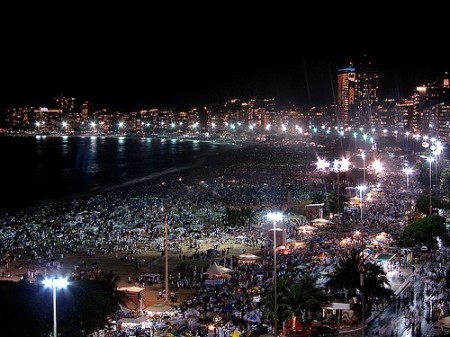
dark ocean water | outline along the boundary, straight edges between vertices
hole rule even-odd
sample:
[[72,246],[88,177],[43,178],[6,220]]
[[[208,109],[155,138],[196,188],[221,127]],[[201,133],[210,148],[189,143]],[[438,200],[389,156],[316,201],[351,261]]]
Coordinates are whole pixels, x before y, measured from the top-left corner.
[[209,155],[231,148],[232,145],[186,140],[119,137],[33,136],[1,136],[0,141],[1,161],[0,165],[2,198],[0,205],[0,213],[7,211],[12,212],[27,208],[40,206],[77,196],[99,192],[105,189],[145,179],[149,179],[154,176],[196,165]]

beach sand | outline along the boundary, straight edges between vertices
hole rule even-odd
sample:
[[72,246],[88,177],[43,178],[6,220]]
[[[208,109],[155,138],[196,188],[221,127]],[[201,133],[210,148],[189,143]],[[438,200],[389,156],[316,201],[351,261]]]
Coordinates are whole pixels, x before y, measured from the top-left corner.
[[[93,269],[107,273],[111,271],[120,278],[118,284],[119,288],[124,287],[137,286],[142,287],[142,283],[137,282],[138,275],[149,274],[161,274],[161,283],[156,283],[152,285],[145,285],[144,308],[157,303],[164,303],[166,299],[158,297],[160,291],[165,290],[165,260],[160,251],[150,250],[138,254],[134,254],[135,261],[146,260],[144,267],[137,269],[137,262],[126,262],[125,253],[121,253],[116,257],[108,257],[102,254],[89,255],[80,253],[76,254],[66,254],[58,259],[61,264],[60,269],[47,269],[28,264],[29,257],[25,256],[10,262],[8,268],[0,269],[0,274],[3,272],[12,272],[12,277],[2,279],[7,280],[19,281],[23,275],[27,275],[29,271],[34,271],[38,274],[45,275],[65,275],[69,276],[73,273],[88,272]],[[223,265],[224,256],[207,260],[194,259],[190,258],[194,251],[193,249],[183,248],[186,259],[180,259],[179,254],[175,254],[169,253],[169,274],[173,274],[177,278],[178,274],[182,275],[190,272],[196,266],[199,270],[206,270],[211,262],[216,261],[219,265]],[[224,257],[236,256],[242,254],[244,250],[248,253],[257,253],[261,247],[251,247],[247,245],[232,243],[227,243],[220,246],[219,251],[226,249],[229,253]],[[190,287],[175,289],[169,284],[169,290],[174,291],[179,302],[193,295],[196,290]],[[212,248],[212,244],[205,244],[202,251]],[[131,277],[131,283],[127,281]],[[174,304],[170,302],[167,304]]]

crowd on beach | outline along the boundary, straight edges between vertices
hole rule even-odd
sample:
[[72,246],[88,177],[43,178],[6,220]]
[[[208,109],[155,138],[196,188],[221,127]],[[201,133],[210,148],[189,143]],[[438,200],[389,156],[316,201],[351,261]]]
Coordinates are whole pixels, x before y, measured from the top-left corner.
[[[314,191],[323,189],[323,179],[315,170],[315,158],[308,148],[258,146],[225,152],[202,167],[161,177],[142,183],[62,203],[2,216],[0,220],[0,265],[3,279],[18,277],[13,273],[21,273],[20,278],[36,279],[44,273],[54,273],[63,268],[67,256],[79,256],[83,263],[72,271],[75,278],[95,272],[96,265],[85,266],[85,261],[96,255],[135,265],[135,272],[127,281],[146,287],[139,275],[151,271],[157,257],[149,261],[142,258],[147,252],[157,252],[159,257],[164,253],[164,239],[166,223],[170,230],[170,253],[172,258],[204,260],[207,267],[215,261],[234,271],[221,281],[221,287],[206,287],[204,281],[206,268],[185,265],[178,276],[172,271],[170,288],[189,287],[194,294],[178,303],[180,309],[158,329],[165,331],[179,329],[194,335],[228,337],[235,331],[244,332],[263,327],[265,332],[273,331],[272,323],[263,316],[265,308],[261,297],[270,286],[270,281],[273,277],[273,266],[270,231],[271,223],[265,217],[268,211],[279,208],[283,201],[283,187],[287,182],[295,188],[294,199],[307,203]],[[340,218],[331,217],[331,224],[323,225],[310,233],[299,231],[301,227],[311,223],[304,215],[286,214],[282,224],[285,229],[289,254],[279,253],[277,276],[290,274],[293,278],[309,273],[318,279],[319,284],[324,284],[342,250],[355,245],[362,247],[370,246],[375,254],[384,251],[405,225],[412,202],[420,192],[418,188],[404,189],[404,176],[398,168],[378,177],[379,188],[370,189],[364,204],[364,216],[357,210],[344,212]],[[226,211],[230,207],[251,207],[256,215],[246,227],[229,227]],[[255,263],[244,263],[231,254],[229,248],[234,246],[242,247],[242,253],[252,252],[261,258]],[[10,264],[20,260],[23,268],[13,269]],[[398,252],[397,262],[405,263],[407,258]],[[155,335],[155,330],[150,329],[142,334]],[[209,248],[217,251],[219,255],[208,254]],[[392,161],[389,165],[400,165]],[[411,176],[411,187],[415,180]]]

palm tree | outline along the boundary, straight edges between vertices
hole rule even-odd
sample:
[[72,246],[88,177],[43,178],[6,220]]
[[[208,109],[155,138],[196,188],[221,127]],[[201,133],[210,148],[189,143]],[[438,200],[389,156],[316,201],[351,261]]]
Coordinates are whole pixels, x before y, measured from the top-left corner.
[[252,229],[252,225],[251,225],[255,220],[256,216],[256,212],[252,208],[248,207],[241,207],[241,215],[246,223],[248,224],[248,229],[250,230]]
[[317,287],[316,283],[316,279],[309,274],[305,274],[298,282],[296,282],[290,278],[286,277],[281,278],[278,287],[278,293],[279,297],[278,301],[279,305],[279,317],[285,321],[293,317],[302,316],[302,321],[306,320],[306,317],[311,317],[316,318],[317,312],[321,310],[323,304],[328,303],[332,298],[322,290]]
[[[341,256],[333,272],[330,276],[330,280],[326,284],[331,289],[332,293],[337,294],[344,295],[346,301],[349,297],[364,296],[364,302],[368,304],[369,309],[373,301],[377,299],[382,300],[391,300],[393,297],[393,292],[391,288],[385,272],[382,267],[372,261],[364,255],[361,249],[357,248],[352,248]],[[363,276],[363,282],[360,281]]]
[[117,308],[121,305],[126,305],[126,294],[122,291],[118,291],[118,284],[120,280],[120,277],[111,271],[109,273],[101,272],[101,271],[95,274],[94,280],[97,285],[98,290],[104,294],[111,302],[112,307]]
[[226,208],[226,216],[228,224],[231,227],[244,227],[247,223],[249,227],[250,227],[256,216],[255,212],[252,208],[242,207],[238,209],[236,208]]

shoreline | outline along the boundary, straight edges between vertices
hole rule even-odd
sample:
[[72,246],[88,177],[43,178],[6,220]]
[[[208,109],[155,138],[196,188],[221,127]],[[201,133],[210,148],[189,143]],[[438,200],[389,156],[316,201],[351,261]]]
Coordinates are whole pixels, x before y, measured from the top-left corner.
[[[64,204],[76,199],[83,199],[117,190],[124,188],[130,187],[166,176],[180,172],[185,172],[202,166],[212,157],[221,153],[231,151],[242,148],[244,146],[230,143],[222,143],[218,142],[217,145],[226,145],[221,149],[210,149],[198,159],[193,162],[180,166],[166,168],[161,171],[152,173],[142,177],[133,178],[119,184],[103,186],[93,190],[65,195],[58,195],[48,196],[42,199],[36,200],[33,205],[27,207],[7,208],[0,208],[0,217],[14,215],[26,212],[36,211],[43,208],[60,205]],[[23,134],[17,135],[13,134],[1,135],[9,138],[20,137],[27,137],[32,138],[38,136],[34,134]],[[181,141],[195,141],[209,143],[214,143],[216,142],[192,139],[177,139]],[[67,137],[85,138],[91,136],[85,135],[70,135]],[[50,137],[59,138],[66,137],[63,135],[50,135]],[[108,135],[108,138],[119,138],[124,136]],[[136,136],[125,136],[133,139],[138,139],[143,138]],[[146,137],[160,140],[165,139],[160,137]]]
[[144,177],[136,178],[118,185],[108,186],[95,191],[72,195],[52,201],[46,201],[44,200],[42,205],[31,206],[26,208],[22,208],[17,210],[2,210],[0,213],[0,217],[5,216],[7,213],[9,216],[19,214],[25,212],[35,211],[44,208],[61,205],[68,203],[77,199],[84,199],[128,187],[134,186],[140,183],[147,182],[156,179],[160,177],[169,175],[174,173],[188,171],[186,170],[194,169],[200,166],[205,162],[204,157],[195,163],[175,168],[166,169],[160,172],[154,173]]
[[107,138],[123,138],[138,139],[147,138],[165,140],[165,139],[169,140],[192,141],[197,142],[214,143],[222,145],[232,145],[239,146],[243,144],[252,143],[254,142],[250,141],[240,140],[238,144],[236,141],[231,139],[219,138],[209,139],[202,137],[187,137],[175,135],[163,135],[163,136],[151,134],[149,135],[134,135],[112,134],[67,134],[45,133],[2,133],[0,137],[47,137],[51,138],[66,137],[88,138],[92,137]]

